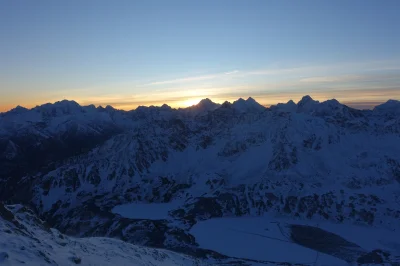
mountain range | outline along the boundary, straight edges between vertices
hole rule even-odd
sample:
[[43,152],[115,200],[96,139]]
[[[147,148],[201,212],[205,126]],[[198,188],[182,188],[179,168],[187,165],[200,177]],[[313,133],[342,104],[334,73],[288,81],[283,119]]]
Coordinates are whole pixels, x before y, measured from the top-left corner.
[[[370,110],[356,110],[333,99],[321,103],[306,95],[297,103],[291,101],[266,108],[251,98],[217,104],[207,98],[188,108],[173,109],[167,105],[143,107],[127,112],[110,107],[81,106],[73,101],[62,101],[29,109],[17,107],[0,115],[0,201],[1,234],[7,236],[1,239],[0,261],[13,265],[35,255],[36,264],[69,265],[78,261],[84,265],[98,265],[106,260],[105,255],[96,251],[115,247],[115,252],[107,257],[110,263],[135,264],[135,256],[147,256],[141,265],[346,265],[350,263],[399,265],[400,254],[400,102],[392,99]],[[18,245],[25,248],[20,254],[15,249]],[[78,253],[76,245],[83,247]]]

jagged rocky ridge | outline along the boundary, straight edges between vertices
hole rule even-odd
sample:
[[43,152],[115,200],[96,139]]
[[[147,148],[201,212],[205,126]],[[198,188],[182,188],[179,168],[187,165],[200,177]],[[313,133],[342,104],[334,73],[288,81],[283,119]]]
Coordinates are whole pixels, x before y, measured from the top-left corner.
[[[251,98],[221,105],[213,104],[208,98],[192,108],[175,110],[165,105],[161,107],[140,107],[133,111],[122,111],[107,107],[82,107],[75,103],[66,101],[40,106],[30,110],[19,108],[0,115],[0,149],[1,161],[0,198],[10,202],[20,202],[31,205],[42,218],[63,232],[77,236],[109,236],[136,244],[166,248],[201,257],[210,254],[198,248],[195,238],[189,232],[190,228],[199,221],[215,217],[232,216],[255,216],[267,213],[305,219],[321,219],[336,222],[348,222],[397,229],[400,216],[400,102],[392,100],[371,110],[355,110],[332,99],[321,103],[306,95],[298,104],[291,101],[265,109]],[[125,218],[110,212],[115,205],[131,202],[168,202],[179,199],[183,204],[170,212],[171,220],[146,220]]]

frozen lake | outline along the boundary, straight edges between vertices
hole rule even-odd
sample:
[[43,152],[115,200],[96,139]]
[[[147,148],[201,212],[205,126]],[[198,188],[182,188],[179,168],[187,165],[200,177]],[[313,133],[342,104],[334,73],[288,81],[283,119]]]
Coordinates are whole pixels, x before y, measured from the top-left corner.
[[[289,224],[307,224],[294,220],[277,220],[270,217],[240,217],[238,218],[218,218],[199,222],[193,226],[190,233],[194,235],[200,247],[213,250],[225,255],[230,256],[258,260],[281,262],[294,262],[314,265],[317,258],[317,265],[349,265],[343,260],[326,254],[300,245],[293,242],[290,238],[290,233]],[[328,232],[336,234],[360,247],[360,248],[369,252],[375,249],[391,250],[395,254],[399,254],[399,233],[386,230],[360,226],[326,223],[318,224],[318,227]],[[316,226],[316,224],[311,222],[307,225]]]
[[[190,232],[195,238],[201,248],[210,249],[225,255],[233,257],[264,261],[278,262],[301,263],[315,265],[348,265],[348,263],[336,256],[327,255],[332,253],[323,251],[319,252],[315,250],[315,247],[309,248],[293,242],[291,236],[293,225],[308,225],[312,230],[319,229],[324,232],[333,234],[355,245],[356,249],[367,252],[377,249],[388,250],[395,256],[400,256],[400,231],[394,231],[383,229],[345,224],[336,224],[323,221],[318,223],[310,221],[287,219],[265,216],[263,217],[246,217],[216,218],[198,222],[191,228]],[[132,203],[115,206],[112,212],[131,219],[142,219],[159,220],[172,218],[167,212],[178,208],[184,204],[181,200],[168,203]],[[328,240],[328,248],[341,248],[339,244]]]

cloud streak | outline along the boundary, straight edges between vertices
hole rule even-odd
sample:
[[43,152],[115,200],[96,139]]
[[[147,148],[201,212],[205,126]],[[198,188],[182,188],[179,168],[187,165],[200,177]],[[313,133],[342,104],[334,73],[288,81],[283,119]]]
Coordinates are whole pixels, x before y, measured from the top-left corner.
[[356,81],[362,79],[362,76],[354,75],[345,75],[341,76],[324,76],[314,77],[304,78],[299,80],[300,82],[311,83],[324,83],[339,82],[343,82]]
[[[228,78],[247,78],[257,76],[282,76],[287,78],[294,75],[306,76],[299,81],[307,83],[349,82],[350,81],[356,81],[362,78],[359,74],[351,74],[345,73],[338,75],[331,75],[337,72],[367,72],[383,70],[384,71],[391,71],[400,70],[400,60],[392,60],[390,61],[351,62],[333,64],[319,65],[308,65],[279,68],[268,68],[242,71],[236,70],[225,72],[206,75],[194,76],[152,82],[142,85],[146,87],[151,86],[156,86],[172,84],[187,84],[201,81],[220,80],[225,80]],[[322,73],[325,75],[316,75],[316,73]]]
[[234,71],[224,73],[227,75],[229,75],[234,74],[240,72],[238,70],[234,70]]
[[144,86],[153,86],[169,84],[184,83],[197,81],[213,79],[217,77],[219,75],[206,75],[204,76],[197,76],[181,78],[163,81],[152,82],[147,84],[142,85]]

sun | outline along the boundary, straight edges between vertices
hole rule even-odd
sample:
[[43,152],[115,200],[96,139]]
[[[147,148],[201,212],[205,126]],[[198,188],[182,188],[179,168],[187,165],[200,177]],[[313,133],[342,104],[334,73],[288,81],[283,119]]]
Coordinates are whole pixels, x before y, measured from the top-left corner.
[[190,106],[198,104],[201,100],[200,98],[189,98],[181,103],[183,104],[182,105],[185,107],[190,107]]

